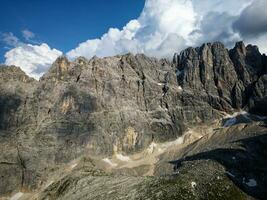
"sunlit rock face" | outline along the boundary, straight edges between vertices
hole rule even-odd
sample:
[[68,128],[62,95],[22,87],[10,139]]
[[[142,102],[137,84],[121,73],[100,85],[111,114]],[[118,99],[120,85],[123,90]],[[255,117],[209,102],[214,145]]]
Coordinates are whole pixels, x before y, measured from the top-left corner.
[[225,112],[230,113],[242,109],[261,115],[267,115],[266,108],[266,57],[258,52],[257,48],[250,45],[245,47],[243,43],[237,43],[236,47],[229,51],[220,43],[209,43],[197,48],[189,48],[175,55],[172,62],[165,59],[158,60],[141,54],[134,55],[130,54],[119,56],[100,58],[94,57],[89,60],[81,57],[72,62],[63,56],[58,58],[52,65],[49,71],[38,81],[30,78],[18,68],[4,66],[0,68],[0,86],[1,90],[0,109],[0,150],[4,153],[0,154],[0,160],[5,166],[0,165],[0,174],[5,174],[0,181],[0,194],[5,194],[13,191],[18,188],[24,188],[31,190],[39,187],[55,167],[59,167],[84,155],[96,156],[106,158],[107,162],[114,164],[108,158],[116,155],[117,159],[126,160],[123,156],[139,153],[147,150],[153,144],[157,144],[173,141],[183,135],[187,126],[194,126],[211,123],[221,118]]

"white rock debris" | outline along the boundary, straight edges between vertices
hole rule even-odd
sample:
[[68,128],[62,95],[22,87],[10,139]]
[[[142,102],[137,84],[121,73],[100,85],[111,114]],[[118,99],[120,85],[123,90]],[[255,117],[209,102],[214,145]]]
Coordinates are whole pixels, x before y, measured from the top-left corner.
[[105,159],[101,159],[112,167],[116,167],[118,164],[113,162],[111,162],[113,161],[108,158],[103,158]]
[[152,142],[147,149],[147,152],[150,154],[152,154],[156,148],[157,146],[157,144],[153,142]]
[[71,165],[71,169],[75,168],[75,167],[79,164],[75,163]]
[[45,186],[45,188],[46,188],[55,182],[53,181],[48,182]]
[[131,161],[130,157],[122,155],[123,154],[116,154],[116,158],[119,160],[126,162],[127,162]]
[[13,196],[9,199],[11,200],[18,200],[22,197],[24,193],[20,192],[17,193]]
[[191,187],[194,188],[195,188],[197,184],[195,183],[197,182],[191,182]]

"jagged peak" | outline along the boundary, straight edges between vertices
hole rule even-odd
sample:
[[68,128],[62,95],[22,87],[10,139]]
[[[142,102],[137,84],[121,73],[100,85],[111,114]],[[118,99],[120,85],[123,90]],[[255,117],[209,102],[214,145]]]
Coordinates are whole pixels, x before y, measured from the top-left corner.
[[257,45],[248,44],[246,47],[246,50],[250,52],[251,53],[261,55],[260,51]]
[[70,63],[68,62],[70,62],[66,56],[64,55],[59,56],[57,59],[56,59],[52,65],[56,64],[60,64],[64,62]]
[[74,63],[83,64],[85,64],[89,62],[90,61],[86,58],[82,56],[78,57],[74,60]]
[[234,48],[230,50],[230,52],[234,51],[238,52],[242,54],[246,54],[246,47],[243,41],[239,41],[238,43],[237,41]]

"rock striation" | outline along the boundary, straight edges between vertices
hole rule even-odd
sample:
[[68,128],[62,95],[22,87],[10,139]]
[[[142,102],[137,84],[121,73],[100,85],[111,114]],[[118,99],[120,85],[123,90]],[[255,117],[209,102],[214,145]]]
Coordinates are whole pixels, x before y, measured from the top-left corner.
[[[197,96],[201,96],[203,102],[207,102],[215,109],[228,112],[232,111],[234,109],[246,109],[249,111],[253,112],[255,106],[260,106],[260,101],[264,101],[264,83],[259,86],[266,74],[266,56],[260,54],[258,47],[249,45],[246,48],[243,42],[238,42],[234,48],[228,51],[223,44],[218,42],[214,43],[208,43],[196,48],[189,48],[183,51],[179,54],[175,54],[173,62],[177,69],[178,83],[188,90],[192,92]],[[257,101],[256,105],[253,104],[255,98],[262,99]],[[262,92],[255,93],[256,87]],[[261,114],[266,115],[266,111],[262,111]]]

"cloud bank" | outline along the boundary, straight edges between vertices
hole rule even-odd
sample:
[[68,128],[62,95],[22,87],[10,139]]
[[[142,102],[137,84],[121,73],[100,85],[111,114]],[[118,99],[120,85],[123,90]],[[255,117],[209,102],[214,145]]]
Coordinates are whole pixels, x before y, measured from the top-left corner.
[[[115,28],[110,28],[101,38],[92,39],[82,42],[75,48],[65,53],[71,60],[81,56],[88,58],[95,56],[102,57],[128,53],[141,53],[159,58],[164,57],[171,58],[173,54],[189,46],[198,46],[205,42],[221,41],[228,47],[232,47],[234,43],[240,40],[258,45],[263,52],[267,52],[267,15],[265,11],[267,4],[267,0],[240,0],[236,1],[230,0],[200,0],[181,0],[146,0],[144,7],[139,17],[130,21],[121,29]],[[21,66],[30,76],[39,77],[46,71],[49,65],[62,53],[55,49],[51,49],[47,44],[37,45],[25,44],[21,45],[19,40],[10,32],[6,38],[6,42],[17,47],[6,53],[6,64],[15,64]],[[24,39],[29,40],[35,36],[29,30],[23,32]]]
[[38,45],[25,44],[12,49],[5,54],[5,58],[6,58],[5,64],[10,65],[20,66],[23,71],[30,76],[36,79],[38,79],[48,70],[50,66],[56,59],[56,58],[62,54],[61,52],[55,49],[51,49],[47,44],[43,43],[44,44]]
[[[189,46],[198,46],[205,42],[221,41],[228,47],[232,46],[237,41],[241,40],[250,41],[243,35],[246,30],[251,30],[251,26],[258,26],[252,34],[255,37],[260,31],[265,32],[266,26],[266,22],[264,9],[267,8],[265,0],[240,0],[236,1],[230,0],[201,0],[201,4],[198,0],[146,0],[144,8],[142,12],[138,18],[131,21],[120,30],[116,28],[110,28],[107,33],[98,39],[90,39],[81,43],[74,49],[68,52],[67,55],[69,58],[73,59],[79,56],[90,58],[95,55],[100,57],[128,53],[126,52],[139,53],[143,53],[150,56],[161,57],[172,57],[173,53],[181,50]],[[255,15],[257,12],[257,19],[262,15],[263,19],[258,22],[258,25],[254,25]],[[249,18],[252,24],[245,24]]]

